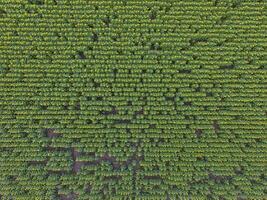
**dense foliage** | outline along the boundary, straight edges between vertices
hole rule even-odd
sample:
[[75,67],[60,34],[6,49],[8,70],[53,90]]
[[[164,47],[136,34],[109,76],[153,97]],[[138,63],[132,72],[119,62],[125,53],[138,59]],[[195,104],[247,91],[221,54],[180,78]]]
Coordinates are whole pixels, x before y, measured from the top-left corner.
[[267,1],[263,0],[128,0],[0,0],[0,199],[60,199],[64,200],[119,199],[267,199]]

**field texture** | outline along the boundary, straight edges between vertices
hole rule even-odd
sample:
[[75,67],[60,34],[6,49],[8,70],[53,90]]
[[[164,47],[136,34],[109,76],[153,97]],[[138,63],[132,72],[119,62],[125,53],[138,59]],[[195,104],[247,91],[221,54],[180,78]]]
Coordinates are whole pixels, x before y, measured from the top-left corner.
[[261,0],[74,0],[0,0],[0,200],[91,200],[127,199],[168,200],[177,199],[260,200],[267,199],[267,0]]

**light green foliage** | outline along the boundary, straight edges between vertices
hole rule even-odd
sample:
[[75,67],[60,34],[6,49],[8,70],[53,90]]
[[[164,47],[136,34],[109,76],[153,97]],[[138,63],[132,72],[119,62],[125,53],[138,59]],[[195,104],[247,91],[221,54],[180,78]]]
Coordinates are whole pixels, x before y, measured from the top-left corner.
[[267,4],[265,0],[167,0],[139,0],[135,1],[115,0],[0,0],[0,199],[85,199],[240,199],[267,199],[266,180],[267,162],[267,15]]

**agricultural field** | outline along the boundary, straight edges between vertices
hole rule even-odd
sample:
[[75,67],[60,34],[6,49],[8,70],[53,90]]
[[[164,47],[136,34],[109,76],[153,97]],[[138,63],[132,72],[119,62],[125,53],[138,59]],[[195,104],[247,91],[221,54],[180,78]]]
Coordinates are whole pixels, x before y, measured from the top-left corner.
[[78,0],[0,0],[0,200],[104,200],[108,199],[165,200],[263,200],[267,198],[267,0]]

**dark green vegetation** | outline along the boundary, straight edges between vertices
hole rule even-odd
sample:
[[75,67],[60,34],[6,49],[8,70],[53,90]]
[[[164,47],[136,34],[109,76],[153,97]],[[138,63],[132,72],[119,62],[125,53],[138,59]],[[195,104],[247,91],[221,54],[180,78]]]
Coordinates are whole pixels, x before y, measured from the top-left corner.
[[189,0],[144,1],[68,0],[0,0],[0,185],[0,199],[60,199],[64,200],[83,199],[223,199],[267,199],[267,15],[267,2],[263,0]]

